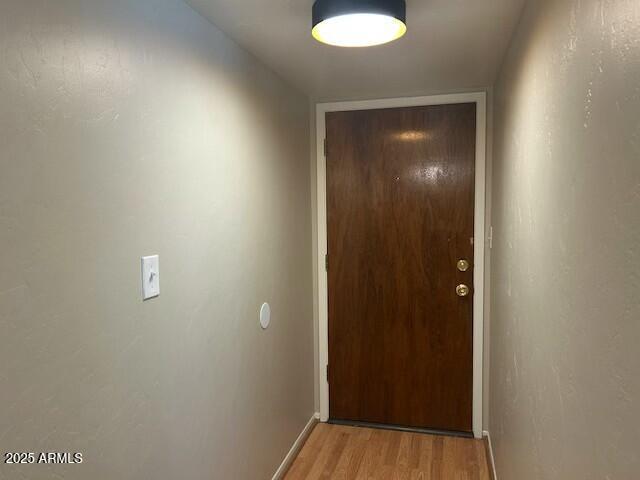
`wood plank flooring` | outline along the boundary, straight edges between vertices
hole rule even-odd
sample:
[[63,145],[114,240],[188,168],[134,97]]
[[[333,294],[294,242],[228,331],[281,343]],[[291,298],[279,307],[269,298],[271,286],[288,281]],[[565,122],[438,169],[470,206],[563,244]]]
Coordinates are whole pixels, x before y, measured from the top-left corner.
[[285,480],[306,480],[325,479],[348,480],[371,479],[402,480],[490,480],[490,476],[484,444],[483,440],[440,436],[325,424],[321,423],[316,426],[285,477]]

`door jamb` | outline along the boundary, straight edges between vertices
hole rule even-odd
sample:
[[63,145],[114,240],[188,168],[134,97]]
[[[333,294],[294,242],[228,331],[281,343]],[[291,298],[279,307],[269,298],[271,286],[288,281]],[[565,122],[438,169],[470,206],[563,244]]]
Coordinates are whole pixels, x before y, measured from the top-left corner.
[[316,104],[316,120],[317,228],[317,271],[318,305],[318,364],[320,420],[326,422],[329,417],[329,387],[326,372],[328,361],[328,281],[326,267],[327,237],[326,186],[326,172],[325,141],[326,133],[325,116],[327,112],[362,110],[465,103],[476,103],[476,154],[475,177],[474,232],[474,289],[473,312],[474,321],[473,330],[473,395],[472,418],[473,433],[476,438],[482,438],[483,424],[483,351],[485,284],[486,159],[486,92],[481,92],[455,94],[327,103]]

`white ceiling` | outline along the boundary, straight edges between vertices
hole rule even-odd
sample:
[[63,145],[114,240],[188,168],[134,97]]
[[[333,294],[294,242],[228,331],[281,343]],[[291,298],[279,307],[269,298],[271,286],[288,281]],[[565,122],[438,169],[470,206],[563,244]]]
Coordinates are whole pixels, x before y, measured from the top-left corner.
[[361,49],[346,49],[321,45],[311,38],[311,8],[314,0],[186,0],[199,12],[288,81],[317,100],[331,100],[399,96],[487,87],[492,85],[525,0],[407,0],[408,33],[403,39],[386,45]]

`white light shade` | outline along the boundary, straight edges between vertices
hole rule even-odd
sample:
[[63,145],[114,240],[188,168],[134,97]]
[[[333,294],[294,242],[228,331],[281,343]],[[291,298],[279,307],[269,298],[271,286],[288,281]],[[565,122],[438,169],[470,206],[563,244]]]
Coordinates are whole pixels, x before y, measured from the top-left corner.
[[329,18],[316,25],[312,31],[313,37],[320,42],[341,47],[364,47],[378,45],[390,42],[403,36],[407,30],[406,25],[400,20],[394,17],[380,14],[359,13],[342,15]]

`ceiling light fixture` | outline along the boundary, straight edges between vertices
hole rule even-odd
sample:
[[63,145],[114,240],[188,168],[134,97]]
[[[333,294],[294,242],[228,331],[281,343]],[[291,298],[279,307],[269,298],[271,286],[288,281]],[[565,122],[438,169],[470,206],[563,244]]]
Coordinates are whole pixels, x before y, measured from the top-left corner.
[[384,44],[400,38],[406,33],[406,0],[316,0],[313,6],[313,25],[312,34],[315,39],[326,44],[343,47],[364,47]]

